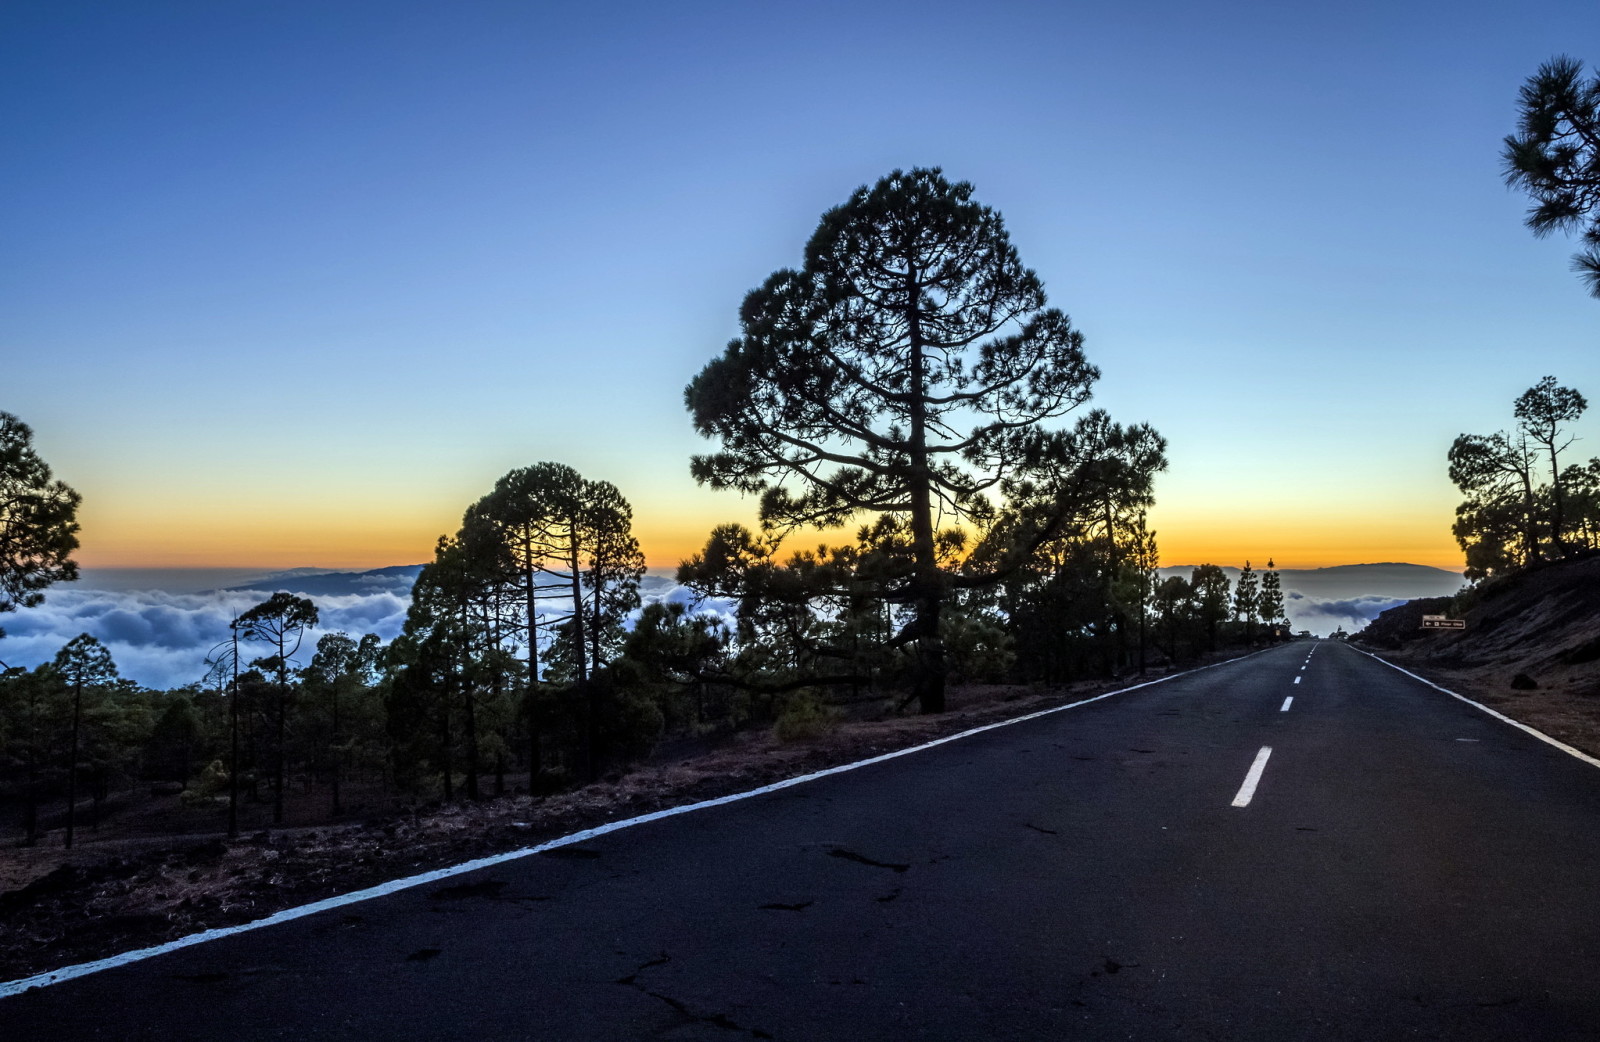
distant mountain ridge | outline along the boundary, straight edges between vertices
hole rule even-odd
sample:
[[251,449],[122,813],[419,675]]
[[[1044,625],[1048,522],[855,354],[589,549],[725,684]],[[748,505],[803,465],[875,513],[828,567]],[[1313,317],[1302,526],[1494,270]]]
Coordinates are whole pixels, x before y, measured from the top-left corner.
[[359,572],[326,572],[309,569],[293,569],[275,573],[248,583],[226,587],[225,591],[287,592],[307,596],[333,596],[374,593],[383,590],[409,592],[424,564],[383,567]]
[[[1383,597],[1401,599],[1453,595],[1466,583],[1462,574],[1434,567],[1398,562],[1332,566],[1310,569],[1277,569],[1283,589],[1297,591],[1308,597],[1324,598]],[[1176,575],[1188,579],[1195,565],[1162,567],[1158,572],[1164,577]],[[1236,581],[1241,569],[1225,565],[1224,570],[1231,581]]]
[[[384,567],[356,572],[326,571],[307,568],[298,568],[273,573],[246,583],[224,587],[222,592],[248,591],[268,593],[282,591],[310,597],[370,594],[385,591],[408,594],[424,565],[415,564]],[[669,576],[647,574],[641,581],[641,588],[647,592],[660,592],[676,585],[675,580]]]

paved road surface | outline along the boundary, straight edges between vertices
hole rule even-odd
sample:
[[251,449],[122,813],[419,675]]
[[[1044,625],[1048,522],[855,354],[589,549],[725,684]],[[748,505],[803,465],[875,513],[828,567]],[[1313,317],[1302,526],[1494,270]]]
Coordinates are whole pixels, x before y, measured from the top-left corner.
[[612,1040],[645,1039],[1600,1039],[1600,771],[1340,644],[1301,642],[1111,699],[743,802],[628,829],[553,855],[543,855],[0,1000],[0,1039],[195,1040],[357,1038]]

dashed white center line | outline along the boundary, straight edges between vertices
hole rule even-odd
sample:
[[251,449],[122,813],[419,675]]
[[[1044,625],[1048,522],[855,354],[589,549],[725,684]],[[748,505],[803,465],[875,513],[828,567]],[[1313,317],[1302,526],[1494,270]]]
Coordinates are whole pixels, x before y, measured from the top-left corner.
[[1293,700],[1293,696],[1285,697],[1285,699],[1279,712],[1285,712],[1289,710]]
[[1270,747],[1262,747],[1258,753],[1248,772],[1243,784],[1232,802],[1232,807],[1245,807],[1251,802],[1256,788],[1272,751]]
[[1298,676],[1294,678],[1294,683],[1297,685],[1301,683],[1302,678]]

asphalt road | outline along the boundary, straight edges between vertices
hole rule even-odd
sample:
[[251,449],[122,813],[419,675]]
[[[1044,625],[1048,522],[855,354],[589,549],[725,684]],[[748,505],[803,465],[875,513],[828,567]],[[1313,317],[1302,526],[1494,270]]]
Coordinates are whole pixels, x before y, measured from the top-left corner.
[[1339,644],[1301,642],[1110,699],[738,803],[638,826],[556,851],[0,1000],[0,1040],[234,1040],[307,1038],[627,1040],[636,1039],[1600,1039],[1600,770]]

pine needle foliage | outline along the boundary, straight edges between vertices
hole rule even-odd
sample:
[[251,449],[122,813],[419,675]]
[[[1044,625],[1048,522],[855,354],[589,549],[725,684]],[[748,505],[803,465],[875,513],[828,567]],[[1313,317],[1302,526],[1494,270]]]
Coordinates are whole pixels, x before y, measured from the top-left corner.
[[1587,285],[1592,296],[1600,298],[1600,75],[1585,79],[1581,62],[1565,55],[1546,61],[1520,89],[1518,132],[1505,138],[1502,154],[1506,184],[1526,191],[1534,201],[1525,218],[1526,225],[1540,238],[1557,231],[1579,233],[1585,248],[1574,256],[1572,267]]

